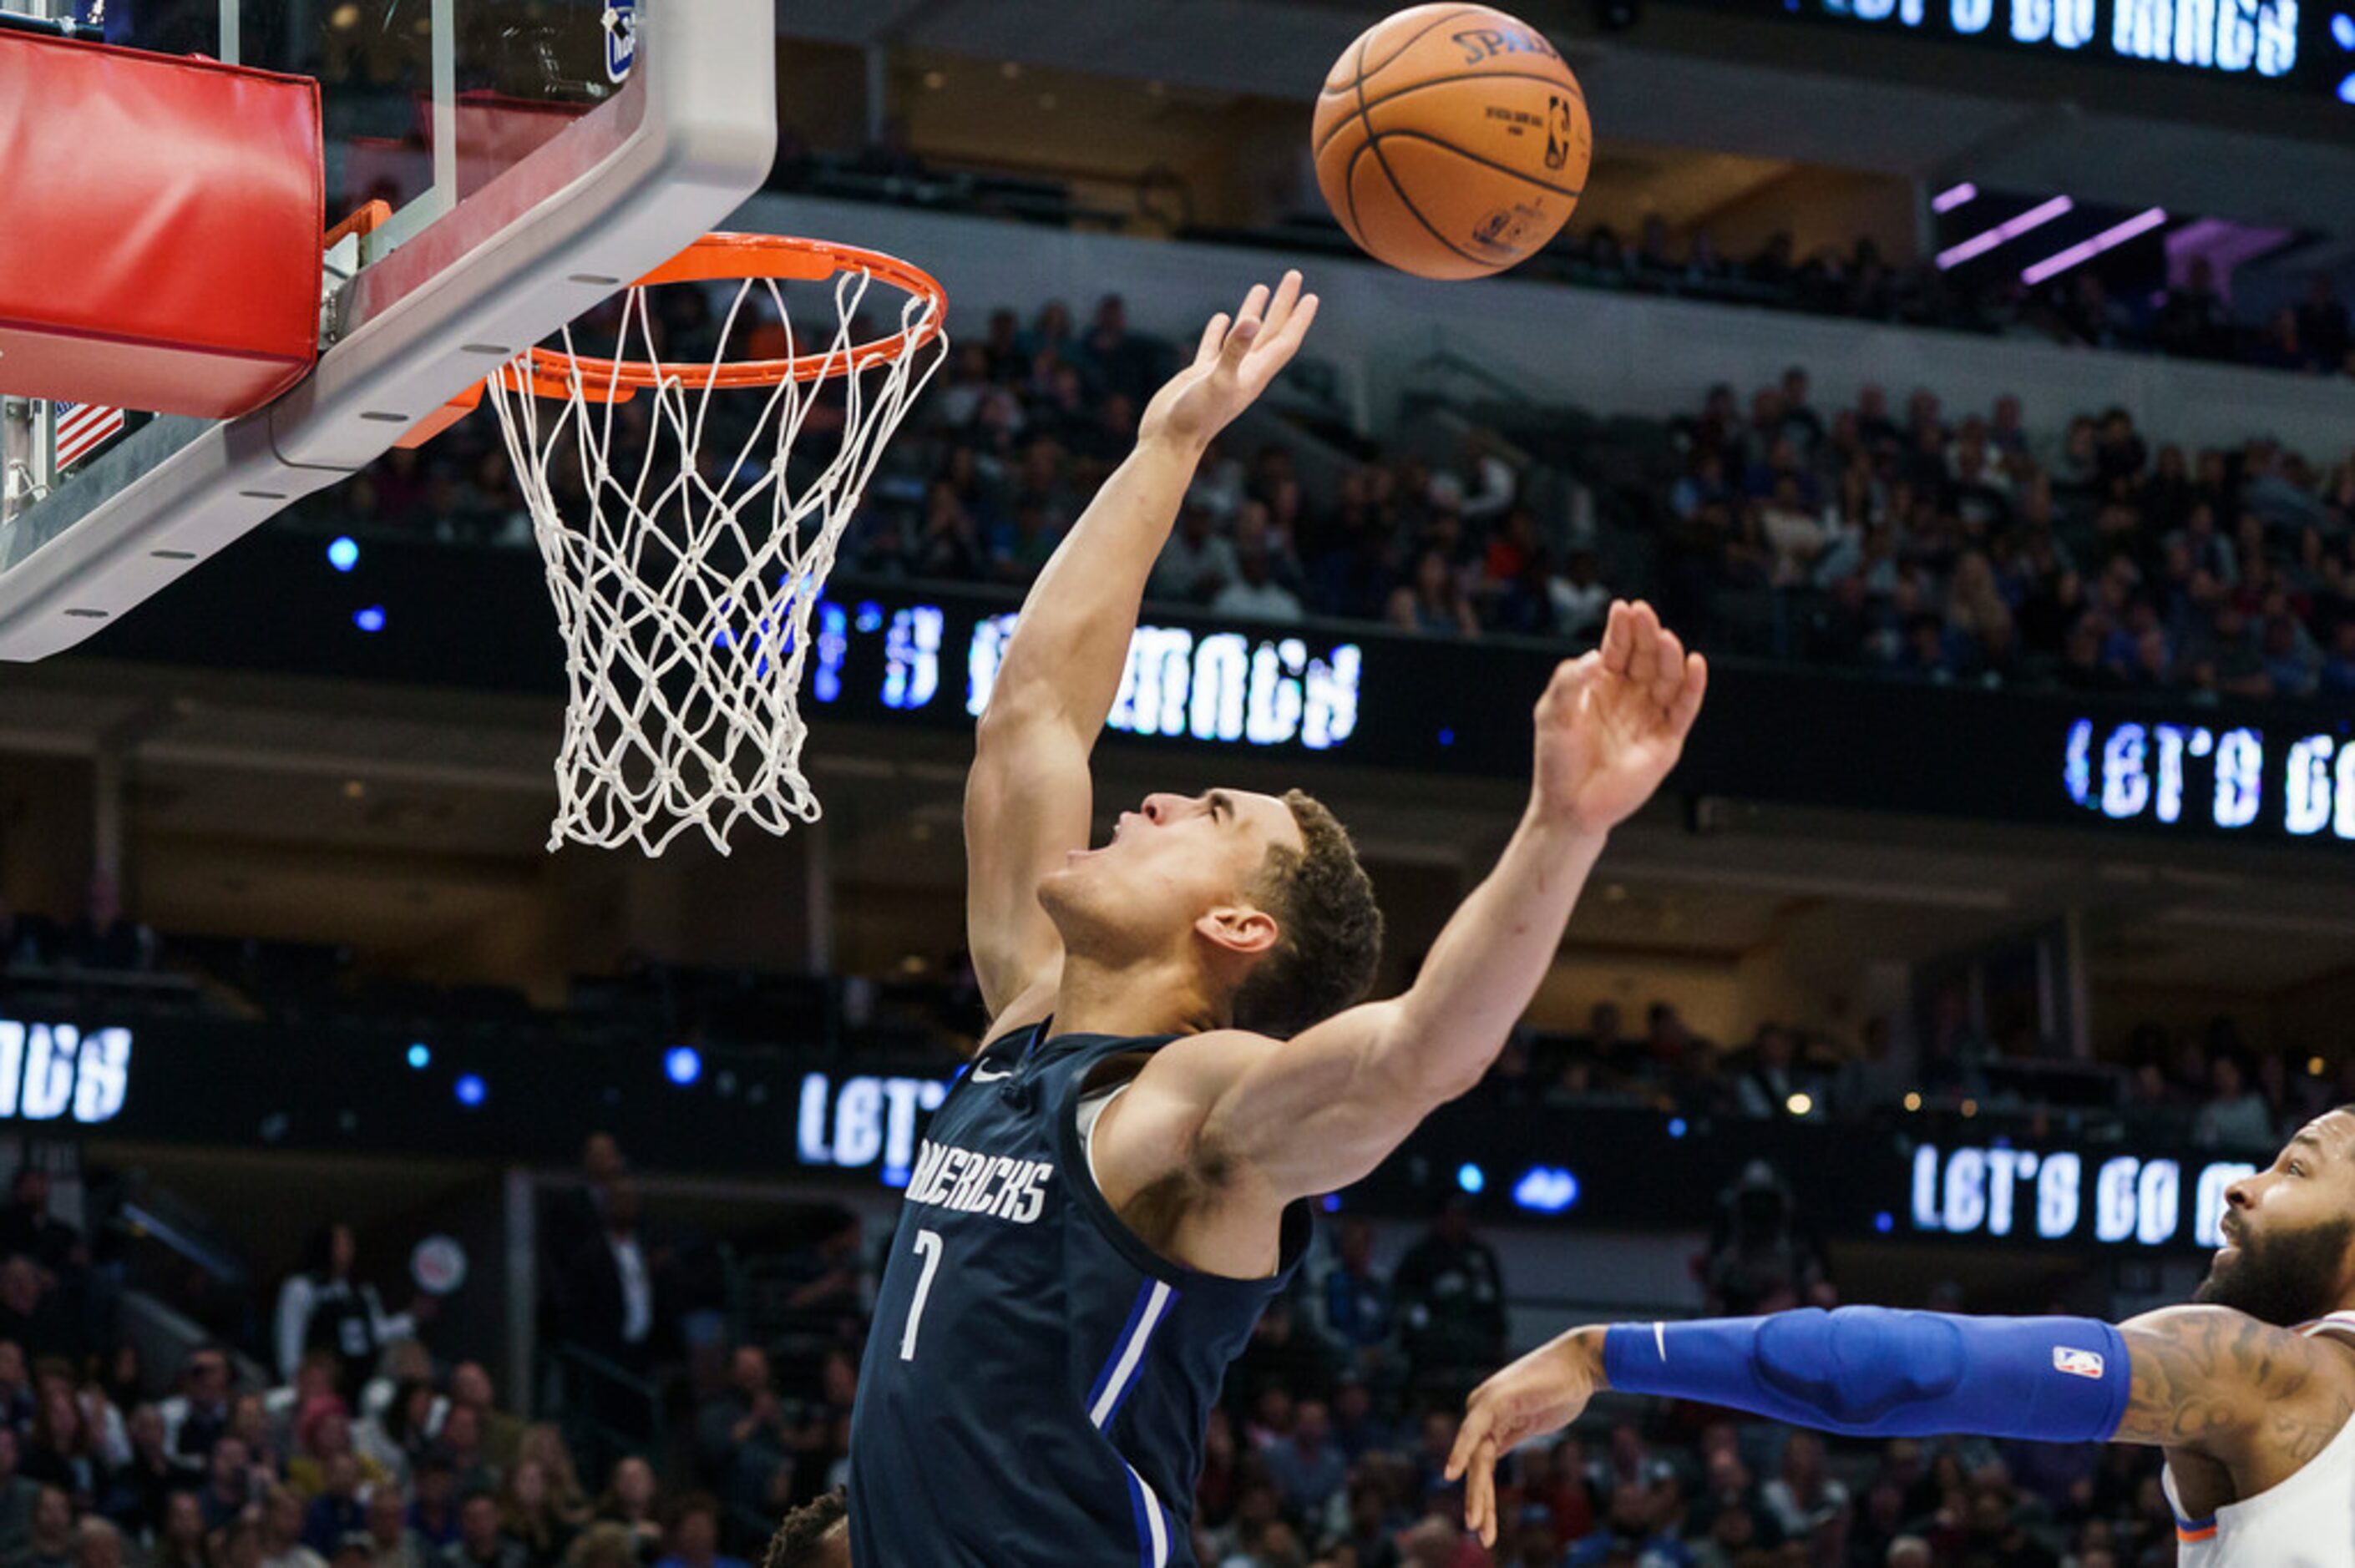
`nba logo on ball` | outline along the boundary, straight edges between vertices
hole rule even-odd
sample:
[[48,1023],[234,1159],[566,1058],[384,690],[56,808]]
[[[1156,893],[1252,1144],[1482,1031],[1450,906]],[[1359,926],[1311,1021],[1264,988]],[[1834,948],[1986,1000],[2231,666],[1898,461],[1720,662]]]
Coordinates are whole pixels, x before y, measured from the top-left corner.
[[635,38],[638,19],[636,0],[611,0],[603,17],[606,35],[606,68],[610,80],[619,83],[626,79],[634,62]]
[[1572,113],[1574,105],[1571,100],[1559,94],[1550,96],[1548,117],[1548,141],[1544,164],[1549,171],[1560,172],[1568,162],[1574,143]]

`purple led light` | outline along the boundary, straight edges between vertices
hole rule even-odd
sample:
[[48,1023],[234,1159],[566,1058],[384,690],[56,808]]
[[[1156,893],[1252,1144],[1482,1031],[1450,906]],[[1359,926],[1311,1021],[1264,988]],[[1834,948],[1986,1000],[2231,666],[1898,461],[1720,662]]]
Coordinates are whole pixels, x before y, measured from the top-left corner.
[[2073,198],[2063,196],[2052,198],[1938,254],[1935,260],[1940,270],[1950,270],[1991,250],[2029,231],[2066,215],[2075,207]]
[[2167,222],[2169,214],[2162,208],[2153,207],[2026,268],[2020,275],[2023,282],[2034,286]]
[[1977,186],[1969,182],[1963,182],[1937,194],[1932,200],[1933,211],[1939,214],[1945,214],[1975,199],[1978,194]]

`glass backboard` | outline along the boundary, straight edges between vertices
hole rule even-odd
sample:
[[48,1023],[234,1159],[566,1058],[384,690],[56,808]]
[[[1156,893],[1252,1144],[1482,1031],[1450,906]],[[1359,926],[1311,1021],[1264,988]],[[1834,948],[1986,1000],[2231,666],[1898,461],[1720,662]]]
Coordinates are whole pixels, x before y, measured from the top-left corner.
[[[602,0],[106,0],[99,22],[108,41],[175,54],[189,53],[315,79],[320,83],[329,219],[339,219],[370,199],[386,199],[396,211],[394,238],[415,231],[538,147],[573,118],[613,98],[626,80],[634,58],[635,5]],[[86,19],[95,0],[82,0]]]
[[[96,26],[110,43],[312,76],[320,82],[328,224],[377,199],[392,216],[367,237],[341,283],[331,268],[321,356],[311,377],[266,408],[230,422],[158,417],[0,510],[0,660],[37,659],[80,641],[290,503],[356,471],[496,367],[722,223],[765,179],[776,145],[775,14],[770,0],[38,0],[46,14]],[[37,445],[50,436],[16,420],[10,440]]]

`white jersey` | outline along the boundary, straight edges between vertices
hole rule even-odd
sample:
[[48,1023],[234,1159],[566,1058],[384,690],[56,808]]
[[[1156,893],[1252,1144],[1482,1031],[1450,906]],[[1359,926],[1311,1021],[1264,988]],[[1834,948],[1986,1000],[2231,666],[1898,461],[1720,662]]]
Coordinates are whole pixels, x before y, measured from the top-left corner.
[[[2320,1453],[2288,1478],[2254,1496],[2220,1507],[2212,1517],[2186,1520],[2171,1468],[2163,1476],[2164,1487],[2177,1520],[2179,1568],[2355,1568],[2355,1420],[2350,1420]],[[2341,1311],[2300,1328],[2307,1335],[2332,1333],[2355,1339],[2355,1312]]]

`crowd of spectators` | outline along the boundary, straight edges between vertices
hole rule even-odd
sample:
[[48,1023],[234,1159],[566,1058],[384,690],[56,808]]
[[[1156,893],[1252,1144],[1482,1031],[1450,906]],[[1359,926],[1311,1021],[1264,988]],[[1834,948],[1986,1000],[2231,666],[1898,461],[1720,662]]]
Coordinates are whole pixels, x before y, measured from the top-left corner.
[[1901,413],[1880,387],[1863,387],[1854,407],[1818,412],[1805,372],[1796,368],[1742,403],[1722,384],[1676,427],[1687,470],[1669,493],[1668,599],[1701,608],[1731,592],[1767,590],[1781,598],[1806,657],[1932,682],[2040,683],[2092,690],[2180,689],[2196,701],[2355,694],[2355,588],[2348,552],[2355,538],[2355,458],[2325,473],[2273,440],[2254,439],[2237,450],[2156,448],[2122,408],[2074,418],[2060,431],[2031,430],[2016,396],[1952,418],[1933,392],[1915,390]]
[[[349,1227],[331,1227],[282,1291],[274,1336],[248,1349],[293,1364],[290,1376],[263,1373],[236,1345],[199,1342],[161,1384],[123,1340],[100,1339],[83,1309],[53,1319],[0,1294],[0,1568],[745,1568],[784,1512],[840,1485],[877,1261],[855,1224],[819,1223],[789,1273],[792,1330],[764,1340],[714,1334],[718,1356],[698,1358],[692,1335],[653,1348],[643,1368],[680,1389],[658,1428],[585,1480],[563,1406],[529,1424],[506,1412],[481,1362],[440,1365],[419,1338],[426,1314],[391,1314],[358,1279],[360,1258]],[[1978,1443],[1843,1445],[1703,1410],[1620,1402],[1569,1435],[1514,1455],[1504,1472],[1505,1539],[1492,1555],[1459,1529],[1460,1494],[1440,1477],[1465,1389],[1508,1354],[1504,1266],[1459,1202],[1382,1263],[1373,1224],[1350,1213],[1326,1221],[1311,1264],[1267,1312],[1230,1374],[1208,1436],[1194,1526],[1200,1560],[1218,1568],[1737,1568],[2158,1563],[2173,1528],[2145,1454]],[[1820,1271],[1744,1297],[1722,1289],[1779,1230],[1748,1175],[1727,1192],[1732,1228],[1712,1245],[1711,1302],[1763,1309],[1832,1297]],[[46,1188],[20,1172],[0,1229],[7,1275],[35,1270],[42,1291],[59,1289],[85,1255],[75,1230],[48,1213]],[[578,1192],[582,1214],[611,1212],[627,1177],[617,1150],[592,1139]]]
[[62,1354],[30,1355],[15,1339],[0,1340],[0,1394],[12,1412],[0,1430],[0,1561],[15,1568],[718,1568],[739,1561],[720,1555],[721,1505],[690,1487],[664,1491],[644,1457],[622,1459],[601,1495],[586,1489],[557,1425],[524,1423],[498,1409],[487,1371],[464,1361],[441,1376],[414,1340],[389,1343],[380,1372],[346,1396],[346,1360],[330,1351],[306,1352],[290,1381],[242,1380],[243,1359],[228,1344],[200,1343],[186,1356],[165,1396],[154,1397],[130,1349],[80,1361]]
[[1672,1001],[1652,1001],[1636,1029],[1612,1001],[1593,1004],[1585,1029],[1573,1033],[1516,1032],[1478,1091],[1497,1108],[1636,1106],[1687,1117],[1808,1122],[1867,1120],[1921,1110],[2045,1120],[2065,1107],[2123,1118],[2137,1137],[2158,1142],[2254,1151],[2275,1149],[2306,1121],[2336,1105],[2355,1102],[2355,1057],[2317,1047],[2254,1047],[2232,1019],[2220,1014],[2192,1033],[2146,1021],[2135,1025],[2115,1061],[2059,1064],[2031,1027],[1980,1024],[1959,988],[1935,991],[1909,1032],[1886,1016],[1866,1018],[1853,1036],[1767,1019],[1742,1040],[1717,1042],[1690,1027]]
[[[199,1344],[161,1387],[118,1335],[85,1238],[52,1213],[40,1169],[20,1169],[0,1219],[0,1568],[741,1568],[782,1514],[841,1484],[879,1259],[847,1212],[805,1224],[768,1276],[774,1308],[757,1327],[696,1283],[693,1249],[646,1217],[623,1152],[602,1133],[585,1143],[579,1181],[547,1192],[539,1212],[544,1334],[656,1395],[613,1406],[597,1382],[550,1383],[533,1425],[506,1412],[480,1362],[434,1363],[432,1297],[389,1305],[372,1286],[351,1226],[329,1224],[282,1287],[269,1332],[246,1348],[272,1370],[250,1381],[237,1345]],[[1979,1443],[1845,1445],[1701,1410],[1623,1402],[1508,1464],[1502,1544],[1487,1553],[1457,1526],[1460,1498],[1438,1475],[1465,1389],[1512,1353],[1506,1266],[1458,1202],[1386,1260],[1373,1225],[1351,1213],[1326,1220],[1310,1266],[1266,1314],[1231,1374],[1209,1436],[1195,1524],[1201,1561],[1223,1568],[1843,1568],[2152,1564],[2168,1562],[2174,1531],[2147,1453]],[[1702,1117],[1817,1119],[1880,1110],[1921,1094],[2005,1106],[2004,1064],[2037,1052],[2032,1038],[1977,1026],[1956,991],[1939,994],[1902,1050],[1885,1022],[1868,1022],[1859,1048],[1770,1022],[1732,1050],[1700,1037],[1668,1002],[1652,1004],[1636,1033],[1606,1001],[1577,1035],[1517,1037],[1481,1091],[1498,1107],[1628,1102]],[[2254,1051],[2224,1020],[2191,1036],[2138,1030],[2124,1069],[2130,1103],[2197,1141],[2255,1151],[2322,1105],[2355,1097],[2354,1065],[2328,1084],[2318,1063]],[[1709,1311],[1741,1313],[1838,1302],[1827,1254],[1778,1173],[1762,1160],[1727,1185],[1695,1277]]]
[[[1498,1257],[1454,1203],[1388,1267],[1377,1263],[1374,1226],[1353,1214],[1328,1223],[1293,1290],[1273,1301],[1230,1373],[1209,1422],[1194,1508],[1195,1551],[1209,1568],[2100,1568],[2172,1562],[2175,1528],[2147,1451],[1982,1442],[1844,1444],[1697,1407],[1615,1401],[1569,1435],[1524,1447],[1502,1469],[1502,1540],[1492,1553],[1460,1529],[1461,1495],[1443,1476],[1464,1391],[1505,1352],[1505,1281]],[[800,1442],[796,1414],[771,1391],[766,1356],[750,1346],[737,1350],[730,1385],[698,1411],[698,1441],[714,1464],[766,1475]],[[1721,1288],[1754,1262],[1779,1227],[1748,1174],[1727,1193],[1739,1220],[1710,1249],[1710,1304],[1719,1309],[1760,1310],[1836,1299],[1820,1271],[1742,1296]],[[843,1324],[841,1408],[856,1392],[850,1357],[864,1323]],[[1961,1304],[1949,1287],[1936,1304]]]
[[[1457,1202],[1383,1263],[1373,1224],[1351,1213],[1329,1219],[1293,1289],[1273,1302],[1230,1374],[1209,1426],[1195,1509],[1196,1551],[1213,1568],[2096,1568],[2170,1562],[2175,1531],[2147,1452],[1980,1442],[1842,1444],[1699,1408],[1619,1402],[1561,1438],[1524,1448],[1504,1470],[1504,1539],[1491,1553],[1460,1529],[1460,1494],[1441,1477],[1464,1391],[1508,1353],[1505,1267]],[[735,1519],[770,1518],[845,1480],[844,1449],[877,1262],[854,1223],[821,1224],[789,1279],[798,1334],[731,1345],[723,1376],[701,1389],[691,1415],[691,1467]],[[1700,1267],[1711,1309],[1742,1311],[1837,1302],[1826,1268],[1771,1172],[1748,1171],[1723,1194],[1727,1217]],[[1963,1305],[1949,1287],[1934,1305]],[[1798,1261],[1777,1275],[1778,1254]]]
[[1665,1422],[1601,1422],[1517,1452],[1499,1473],[1500,1540],[1492,1553],[1459,1529],[1457,1495],[1439,1477],[1456,1424],[1446,1413],[1393,1421],[1369,1408],[1360,1383],[1342,1382],[1332,1397],[1273,1401],[1260,1419],[1214,1414],[1196,1536],[1202,1562],[1223,1568],[2101,1568],[2172,1563],[2176,1531],[2151,1457],[2142,1451],[1963,1441],[1830,1446],[1813,1434],[1682,1410]]
[[[728,1398],[744,1406],[740,1422],[702,1422],[700,1445],[677,1444],[658,1418],[602,1467],[602,1489],[582,1475],[578,1422],[597,1414],[559,1404],[527,1424],[504,1406],[480,1361],[439,1361],[421,1339],[436,1301],[423,1294],[391,1314],[364,1274],[352,1226],[330,1224],[281,1287],[271,1330],[250,1343],[197,1341],[161,1376],[122,1329],[80,1231],[50,1213],[48,1173],[31,1163],[16,1170],[0,1221],[0,1568],[742,1568],[796,1496],[837,1484],[855,1370],[815,1383],[812,1401],[777,1402],[760,1350],[747,1347],[715,1375],[679,1337],[652,1344],[638,1369],[673,1381],[709,1414]],[[592,1139],[580,1206],[610,1215],[631,1202],[617,1150]],[[766,1467],[746,1459],[773,1429],[781,1446]],[[575,1332],[592,1319],[567,1302],[555,1327]],[[597,1234],[626,1238],[628,1226],[610,1217]]]
[[[1577,641],[1593,635],[1614,593],[1653,596],[1704,648],[1796,657],[1928,682],[2184,691],[2196,700],[2355,694],[2355,457],[2324,469],[2270,440],[2189,450],[2147,433],[2120,408],[2037,424],[2018,397],[1951,411],[1934,391],[1861,387],[1852,407],[1818,408],[1806,370],[1744,394],[1721,384],[1659,436],[1676,470],[1632,491],[1587,485],[1573,457],[1541,486],[1522,450],[1482,429],[1443,462],[1369,447],[1358,465],[1311,484],[1285,443],[1211,447],[1147,589],[1153,600],[1273,623],[1316,616],[1384,622],[1401,633],[1450,639],[1500,634]],[[1007,309],[958,345],[895,440],[841,550],[844,569],[866,575],[1026,585],[1135,440],[1141,410],[1175,362],[1172,345],[1133,330],[1120,297],[1105,296],[1083,321],[1054,302],[1026,322]],[[395,451],[346,486],[307,504],[315,521],[523,546],[530,529],[487,421],[472,422],[424,451]],[[660,295],[666,350],[693,363],[714,352],[720,328],[709,298],[691,288]],[[775,352],[775,323],[740,323],[745,353]],[[809,454],[832,439],[823,408],[800,438]],[[730,444],[707,437],[707,466]]]

